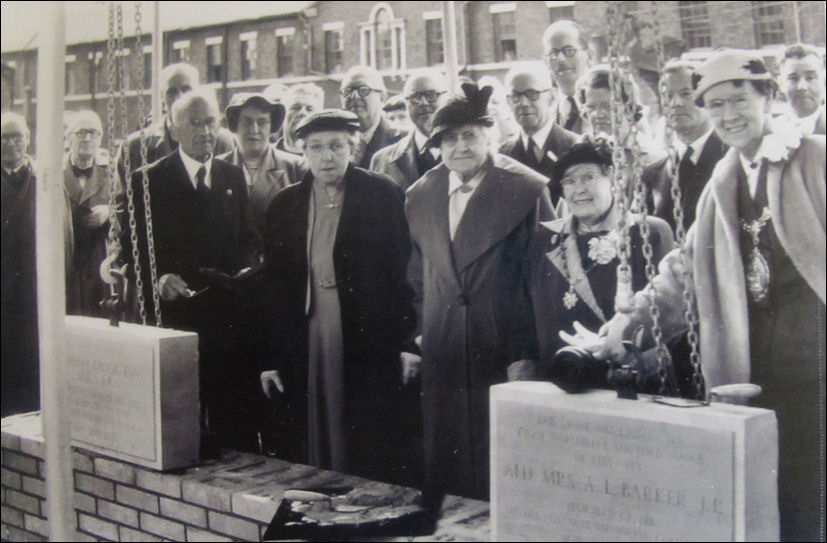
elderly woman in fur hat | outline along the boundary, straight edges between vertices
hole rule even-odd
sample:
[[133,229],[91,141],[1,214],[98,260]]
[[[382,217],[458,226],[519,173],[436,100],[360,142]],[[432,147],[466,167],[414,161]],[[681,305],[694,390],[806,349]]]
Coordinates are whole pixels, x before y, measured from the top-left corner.
[[[824,429],[825,351],[825,137],[802,135],[769,115],[777,86],[761,59],[744,50],[720,50],[700,66],[694,78],[696,103],[709,113],[718,136],[731,148],[718,164],[699,201],[695,223],[688,233],[685,247],[693,276],[700,323],[700,353],[707,390],[725,384],[750,382],[762,386],[762,392],[749,404],[775,410],[779,424],[779,499],[781,540],[813,540],[823,538],[825,497],[820,488],[824,480]],[[649,303],[645,290],[636,293],[633,311],[617,314],[597,335],[581,334],[572,340],[599,356],[622,356],[621,340],[647,321]],[[662,261],[659,275],[655,278],[665,334],[685,331],[681,295],[681,263],[675,251]]]
[[514,303],[524,253],[540,221],[553,218],[546,178],[511,158],[493,151],[491,128],[495,121],[486,113],[492,87],[479,88],[473,83],[464,83],[462,95],[456,95],[433,114],[430,144],[439,147],[443,163],[424,174],[407,192],[406,211],[414,244],[410,278],[421,300],[422,360],[421,364],[426,472],[426,505],[443,491],[486,500],[489,493],[488,386],[506,381],[509,360],[522,358],[519,353],[510,353],[507,333],[517,309]]

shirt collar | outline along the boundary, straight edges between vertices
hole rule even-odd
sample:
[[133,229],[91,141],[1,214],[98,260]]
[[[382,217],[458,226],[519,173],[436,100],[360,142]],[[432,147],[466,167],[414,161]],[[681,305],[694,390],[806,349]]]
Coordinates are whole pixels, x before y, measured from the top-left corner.
[[422,155],[428,151],[433,157],[438,158],[439,154],[439,149],[435,147],[429,147],[427,144],[429,140],[429,137],[421,133],[419,130],[415,129],[413,132],[413,136],[417,153],[420,155]]
[[550,115],[546,123],[536,133],[529,137],[522,128],[521,131],[521,136],[524,147],[527,151],[529,148],[529,138],[533,139],[539,150],[543,150],[549,135],[553,127],[553,119]]
[[8,175],[12,175],[16,174],[21,171],[24,167],[28,165],[29,162],[28,157],[24,157],[18,165],[14,169],[10,170],[4,166],[2,166],[3,171]]
[[793,124],[795,124],[800,130],[803,135],[809,135],[813,134],[818,119],[824,106],[817,108],[815,112],[805,117],[797,117],[793,111],[792,118]]
[[567,119],[571,111],[571,104],[569,100],[569,96],[564,93],[562,89],[558,89],[557,96],[557,106],[561,116],[560,118],[564,120]]
[[693,150],[692,154],[689,158],[693,165],[697,165],[701,152],[712,132],[712,128],[688,145],[676,137],[674,138],[675,148],[678,152],[680,157],[682,157],[686,151],[687,147],[691,146]]
[[365,143],[370,142],[374,135],[380,124],[382,119],[381,114],[378,120],[372,127],[367,130],[363,132],[361,138]]
[[209,188],[211,188],[211,178],[212,154],[203,164],[186,154],[179,145],[179,152],[188,175],[193,187],[197,188],[197,173],[202,166],[205,166],[206,170],[206,175],[204,181],[205,185]]
[[484,165],[467,183],[463,183],[459,175],[453,171],[449,171],[449,197],[459,190],[460,187],[464,184],[472,188],[472,191],[467,194],[471,194],[471,192],[478,187],[487,172],[487,168]]

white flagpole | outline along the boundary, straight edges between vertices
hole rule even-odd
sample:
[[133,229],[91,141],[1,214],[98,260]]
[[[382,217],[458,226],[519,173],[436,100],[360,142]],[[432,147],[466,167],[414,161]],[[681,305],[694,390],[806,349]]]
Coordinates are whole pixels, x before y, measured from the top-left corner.
[[40,9],[41,25],[39,35],[37,91],[37,132],[36,257],[40,368],[41,407],[45,452],[45,478],[49,532],[51,541],[70,541],[75,539],[75,516],[73,504],[72,463],[64,372],[65,261],[64,248],[64,217],[67,212],[62,175],[64,87],[65,67],[65,2],[48,2],[44,9]]
[[444,55],[446,74],[448,81],[448,89],[451,94],[459,93],[457,59],[457,31],[455,5],[455,1],[442,1],[443,25],[443,37]]
[[160,86],[159,83],[160,73],[163,66],[163,35],[161,30],[160,13],[160,1],[153,1],[153,21],[152,44],[151,83],[149,91],[152,98],[152,123],[156,123],[160,121],[163,115],[161,101],[162,99],[159,93]]

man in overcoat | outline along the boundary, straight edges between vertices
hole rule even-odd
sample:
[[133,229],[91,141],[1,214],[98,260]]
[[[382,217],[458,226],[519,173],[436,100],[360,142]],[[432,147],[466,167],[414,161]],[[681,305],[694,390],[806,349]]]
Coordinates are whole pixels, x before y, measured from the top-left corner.
[[440,147],[443,164],[429,171],[406,192],[406,210],[414,246],[409,279],[421,300],[422,365],[421,369],[426,472],[425,503],[436,508],[440,494],[446,492],[487,500],[489,493],[489,386],[506,381],[509,361],[524,359],[523,353],[510,352],[507,338],[518,307],[513,306],[524,254],[541,221],[554,218],[543,176],[510,158],[491,152],[489,129],[495,121],[485,113],[492,88],[463,84],[464,95],[456,95],[434,114],[431,143]]

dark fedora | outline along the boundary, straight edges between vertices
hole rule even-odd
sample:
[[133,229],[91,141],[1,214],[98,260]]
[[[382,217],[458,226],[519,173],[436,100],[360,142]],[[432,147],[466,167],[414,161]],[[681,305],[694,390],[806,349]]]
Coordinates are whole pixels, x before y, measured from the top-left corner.
[[314,113],[304,118],[296,128],[296,137],[300,139],[304,139],[309,135],[316,132],[325,131],[344,131],[353,134],[359,131],[360,126],[358,117],[353,113],[349,111],[338,109],[326,109]]
[[474,83],[468,82],[461,85],[463,93],[455,95],[448,100],[444,105],[435,111],[431,121],[432,127],[429,145],[436,147],[440,145],[443,134],[447,131],[469,124],[475,124],[490,127],[494,125],[494,119],[487,114],[488,103],[493,91],[492,86],[486,86],[481,89]]
[[225,111],[228,127],[232,132],[236,132],[241,109],[248,105],[254,105],[261,108],[266,111],[269,110],[271,119],[271,132],[276,132],[279,128],[284,120],[286,111],[284,105],[279,102],[260,93],[238,93],[233,96]]

